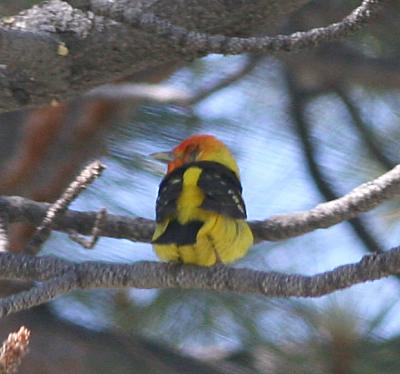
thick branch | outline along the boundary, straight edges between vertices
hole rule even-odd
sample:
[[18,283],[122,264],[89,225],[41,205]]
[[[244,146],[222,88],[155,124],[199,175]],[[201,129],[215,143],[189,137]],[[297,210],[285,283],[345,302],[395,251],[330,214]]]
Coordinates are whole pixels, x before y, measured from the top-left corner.
[[[400,164],[390,171],[374,180],[361,185],[339,199],[320,204],[308,211],[270,217],[264,221],[249,221],[256,241],[268,240],[272,241],[286,239],[304,234],[322,228],[326,228],[355,217],[374,208],[383,202],[398,195],[400,191]],[[127,217],[108,214],[101,229],[101,235],[116,238],[123,238],[143,242],[150,242],[154,227],[154,221],[148,219]],[[36,226],[40,225],[50,204],[36,202],[20,197],[2,196],[0,200],[0,211],[7,215],[9,222],[27,222]],[[95,224],[98,212],[80,212],[68,210],[63,217],[58,217],[54,223],[54,230],[68,232],[72,230],[84,235],[90,235]]]
[[291,51],[315,47],[322,43],[342,38],[358,30],[368,22],[379,10],[383,0],[364,0],[362,4],[341,21],[325,27],[315,28],[305,32],[299,32],[289,35],[279,35],[271,37],[267,36],[244,38],[221,35],[213,35],[188,30],[173,24],[167,20],[162,19],[151,13],[141,12],[133,10],[129,0],[114,2],[95,1],[69,0],[72,4],[87,3],[93,12],[116,20],[134,27],[140,28],[148,32],[155,33],[172,42],[180,48],[201,53],[240,54],[245,52],[264,53],[282,51]]
[[26,305],[30,307],[42,304],[52,299],[61,294],[65,294],[75,289],[78,289],[78,284],[75,278],[75,273],[71,272],[59,277],[55,277],[45,282],[38,284],[29,290],[25,291],[0,299],[0,317],[15,312],[26,309]]
[[[184,48],[179,48],[154,33],[149,33],[73,7],[63,0],[49,0],[7,19],[0,19],[0,111],[8,111],[20,109],[27,106],[36,106],[48,104],[53,100],[64,101],[75,97],[99,85],[130,78],[143,81],[142,72],[160,69],[166,74],[176,66],[181,65],[199,55]],[[164,0],[153,2],[130,1],[129,7],[132,12],[140,12],[144,9],[177,22],[184,27],[194,28],[206,32],[220,32],[230,34],[252,35],[259,31],[257,27],[268,25],[289,14],[305,4],[308,0],[257,0],[239,3],[191,0],[191,6],[187,6],[186,0],[173,2]],[[105,3],[124,4],[123,0]]]
[[[141,218],[136,218],[107,214],[104,224],[101,231],[102,236],[117,238],[123,238],[143,242],[150,242],[154,229],[155,225],[152,220]],[[37,226],[41,224],[50,205],[46,203],[39,203],[25,198],[19,197],[4,196],[0,198],[0,211],[4,212],[9,218],[10,222],[25,222]],[[57,217],[52,228],[57,231],[69,232],[73,231],[85,235],[91,235],[94,226],[99,212],[80,212],[68,209],[62,217]]]
[[332,270],[312,276],[305,276],[297,274],[291,275],[274,272],[265,272],[246,269],[237,269],[224,266],[204,267],[188,266],[171,263],[141,262],[130,264],[111,264],[99,262],[87,262],[77,264],[51,257],[37,257],[4,253],[0,253],[0,270],[4,279],[36,280],[45,281],[31,290],[0,299],[0,317],[44,302],[75,289],[112,288],[124,288],[128,287],[145,288],[193,288],[244,293],[256,293],[271,297],[318,297],[357,284],[375,280],[400,273],[400,248],[398,247],[379,254],[364,256],[359,262],[338,267]]

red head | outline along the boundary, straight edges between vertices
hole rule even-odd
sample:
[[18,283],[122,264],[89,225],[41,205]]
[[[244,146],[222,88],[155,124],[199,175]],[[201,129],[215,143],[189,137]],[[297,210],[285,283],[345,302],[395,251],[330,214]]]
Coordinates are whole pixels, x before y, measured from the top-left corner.
[[238,169],[236,163],[227,147],[220,141],[211,135],[193,135],[182,142],[171,151],[169,152],[164,152],[153,154],[153,157],[157,159],[168,163],[168,172],[169,172],[189,162],[204,160],[219,162],[223,164],[238,174]]

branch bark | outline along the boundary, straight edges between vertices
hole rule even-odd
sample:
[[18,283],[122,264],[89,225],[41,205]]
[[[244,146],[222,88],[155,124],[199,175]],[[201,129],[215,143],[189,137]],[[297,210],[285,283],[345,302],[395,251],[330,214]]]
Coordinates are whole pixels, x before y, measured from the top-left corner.
[[[326,228],[355,217],[374,208],[385,201],[400,194],[400,164],[393,169],[372,181],[362,184],[347,194],[335,200],[320,204],[308,211],[270,217],[269,219],[261,221],[250,221],[249,223],[254,235],[256,242],[266,240],[273,241],[282,240],[298,236],[319,229]],[[107,214],[101,229],[101,236],[129,239],[133,241],[150,242],[155,226],[154,221],[140,217],[136,218]],[[39,226],[42,222],[50,205],[46,203],[39,203],[22,197],[2,196],[0,200],[0,210],[7,218],[10,223],[17,222],[30,223],[35,226]],[[68,209],[62,217],[57,217],[54,223],[53,230],[68,232],[73,231],[85,235],[91,235],[94,226],[99,212],[80,212]]]
[[[369,20],[384,0],[364,0],[361,6],[340,22],[328,26],[286,36],[260,37],[256,35],[277,31],[276,24],[308,2],[308,0],[262,0],[234,2],[226,1],[180,0],[141,1],[121,0],[112,2],[103,0],[50,0],[12,17],[0,21],[0,111],[16,110],[29,106],[48,105],[52,100],[63,101],[74,98],[99,85],[136,77],[141,73],[155,68],[177,66],[198,57],[211,53],[237,54],[248,51],[269,52],[313,47],[319,43],[339,38],[355,31]],[[131,22],[131,26],[111,19],[113,18]],[[96,16],[90,10],[108,16]]]
[[144,30],[148,32],[155,33],[168,40],[178,47],[198,53],[239,54],[247,52],[260,53],[270,53],[280,51],[291,51],[316,47],[322,43],[342,38],[362,28],[379,10],[383,0],[363,0],[361,5],[355,9],[341,21],[325,27],[316,28],[303,32],[296,32],[290,35],[265,36],[245,38],[222,35],[214,35],[189,30],[175,25],[169,21],[161,18],[152,13],[133,10],[130,0],[121,0],[117,2],[108,2],[96,0],[67,0],[72,4],[83,4],[95,13]]
[[0,211],[0,252],[4,252],[8,250],[8,244],[7,229],[8,221],[2,213]]
[[[172,43],[155,34],[131,27],[100,16],[95,16],[92,12],[78,9],[61,0],[50,0],[12,17],[0,20],[0,112],[20,109],[29,106],[37,106],[49,104],[52,100],[63,101],[71,99],[99,85],[121,80],[130,77],[134,80],[138,73],[160,67],[169,67],[185,63],[199,55],[184,48],[178,48]],[[230,2],[221,2],[198,0],[175,1],[164,0],[155,2],[138,2],[130,1],[129,6],[132,12],[141,12],[145,9],[182,26],[207,32],[221,32],[227,35],[234,34],[251,35],[260,31],[260,25],[272,24],[305,4],[309,0],[282,0],[239,2],[235,5]]]
[[266,272],[222,266],[202,267],[183,265],[173,263],[139,262],[132,264],[110,264],[102,262],[86,262],[77,264],[52,257],[38,257],[0,252],[0,268],[4,279],[39,281],[43,282],[26,291],[0,299],[0,317],[43,303],[61,295],[76,289],[111,288],[193,288],[242,293],[255,293],[270,297],[317,297],[358,284],[383,278],[392,275],[400,274],[400,246],[386,252],[364,256],[359,262],[338,267],[332,270],[311,276],[282,274],[277,272]]
[[32,255],[37,253],[44,242],[49,238],[54,222],[56,218],[63,215],[73,200],[97,178],[100,176],[105,167],[98,161],[94,161],[83,170],[68,187],[59,199],[49,207],[41,224],[37,229],[27,246],[25,252]]

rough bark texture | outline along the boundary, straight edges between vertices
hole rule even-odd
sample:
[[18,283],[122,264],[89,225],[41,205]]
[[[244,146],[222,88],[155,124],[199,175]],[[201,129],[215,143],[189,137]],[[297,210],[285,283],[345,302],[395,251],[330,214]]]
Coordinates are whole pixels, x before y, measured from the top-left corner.
[[270,297],[319,297],[358,284],[400,274],[400,247],[395,247],[385,252],[364,256],[359,262],[340,266],[329,271],[310,276],[260,271],[244,268],[234,268],[222,265],[210,267],[195,266],[173,263],[166,263],[143,261],[132,264],[97,262],[74,263],[49,256],[37,257],[4,253],[0,254],[0,263],[3,278],[11,280],[19,280],[36,281],[32,288],[0,299],[0,318],[44,303],[74,290],[100,288],[166,288],[203,289],[217,291],[231,291],[237,293],[253,293]]
[[[0,111],[8,111],[30,106],[46,105],[53,100],[65,100],[70,99],[98,85],[121,79],[166,63],[172,64],[193,59],[197,54],[179,48],[159,36],[123,25],[117,22],[74,8],[66,2],[58,0],[51,0],[0,22],[0,60],[1,64],[0,85]],[[260,0],[251,2],[245,1],[131,1],[133,11],[146,10],[189,29],[228,35],[249,35],[271,29],[271,24],[275,24],[284,16],[305,4],[307,0],[289,1]]]
[[[347,194],[341,197],[319,205],[308,211],[270,217],[263,221],[250,221],[249,224],[252,230],[256,242],[267,240],[281,240],[305,234],[317,229],[326,228],[355,217],[361,213],[371,210],[388,199],[398,196],[400,189],[400,164],[390,171],[372,181],[367,182],[357,187]],[[118,238],[127,238],[135,241],[150,242],[155,225],[154,221],[140,217],[136,218],[119,216],[108,214],[105,218],[102,226],[101,235]],[[20,197],[0,196],[0,208],[9,223],[22,222],[27,222],[38,227],[45,217],[49,209],[49,204],[36,202]],[[97,219],[97,212],[79,212],[71,210],[65,210],[65,214],[54,216],[55,220],[51,223],[53,229],[68,232],[72,230],[85,235],[90,235]]]

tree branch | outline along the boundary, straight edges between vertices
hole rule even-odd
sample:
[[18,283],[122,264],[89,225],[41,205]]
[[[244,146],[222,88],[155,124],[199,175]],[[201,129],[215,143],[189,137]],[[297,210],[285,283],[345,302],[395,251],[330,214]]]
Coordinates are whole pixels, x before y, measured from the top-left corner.
[[142,101],[149,101],[162,104],[173,104],[185,106],[194,105],[207,97],[239,80],[251,72],[258,64],[260,60],[260,56],[250,56],[243,66],[232,73],[210,85],[206,85],[190,92],[167,85],[162,84],[129,83],[111,84],[103,85],[95,88],[86,93],[83,98],[91,100],[103,99],[119,101],[125,101],[138,99]]
[[290,51],[316,47],[321,43],[340,39],[362,28],[378,11],[385,0],[363,0],[362,4],[342,20],[325,27],[315,28],[305,32],[297,32],[290,35],[284,35],[243,38],[237,37],[230,37],[223,35],[214,35],[191,31],[173,24],[166,19],[162,19],[151,13],[141,12],[137,10],[132,10],[132,5],[129,0],[114,2],[107,2],[95,0],[67,0],[73,5],[90,9],[95,13],[144,30],[151,33],[155,33],[160,36],[171,41],[180,48],[201,53],[238,54],[247,52],[260,53],[268,53],[280,51]]
[[236,71],[230,74],[211,85],[202,87],[192,93],[192,94],[189,98],[185,100],[177,101],[178,104],[187,105],[193,105],[197,103],[216,92],[222,89],[227,87],[233,83],[236,82],[253,71],[257,67],[260,60],[260,56],[250,56],[244,65]]
[[[249,221],[256,241],[261,241],[265,240],[274,241],[295,237],[322,228],[326,228],[355,217],[374,208],[385,201],[396,196],[400,193],[400,165],[376,179],[361,185],[339,199],[320,204],[308,211],[270,217],[269,219],[262,221]],[[136,218],[107,214],[100,235],[117,238],[123,238],[143,242],[150,242],[155,226],[154,221],[140,217]],[[22,197],[2,196],[0,200],[0,212],[6,215],[10,223],[17,222],[26,222],[36,226],[40,225],[50,204],[35,202]],[[53,229],[64,232],[75,231],[84,235],[90,235],[96,222],[98,212],[79,212],[72,210],[67,210],[64,215],[55,220]]]
[[[48,105],[52,100],[65,101],[74,98],[99,85],[125,80],[129,77],[135,81],[151,81],[157,75],[157,81],[168,76],[173,70],[200,55],[185,48],[178,48],[155,33],[149,33],[76,8],[61,0],[49,0],[6,19],[0,19],[0,111],[8,111],[35,106]],[[192,6],[187,6],[186,1],[173,2],[172,8],[170,0],[162,0],[154,2],[129,1],[131,12],[140,12],[144,9],[177,22],[182,26],[209,32],[252,35],[259,32],[260,25],[259,18],[265,22],[264,28],[301,7],[308,0],[256,0],[238,4],[198,0],[190,0]],[[105,2],[125,4],[123,0]]]
[[386,156],[380,148],[376,141],[375,137],[367,127],[363,120],[359,111],[357,107],[345,90],[339,87],[334,87],[334,92],[340,99],[345,106],[347,110],[351,117],[353,125],[357,130],[371,153],[382,166],[387,170],[389,170],[393,168],[395,164]]
[[191,99],[192,95],[180,89],[163,84],[130,83],[119,83],[115,84],[108,84],[97,87],[91,90],[84,95],[83,99],[95,100],[102,99],[120,101],[136,100],[147,101],[163,104],[179,103],[183,102],[186,103]]
[[364,256],[359,262],[338,267],[332,270],[311,276],[282,274],[277,272],[265,272],[242,268],[233,268],[225,266],[202,267],[183,265],[173,263],[139,262],[132,264],[112,264],[101,262],[86,262],[77,264],[51,257],[38,257],[0,252],[0,267],[3,279],[11,279],[45,281],[30,290],[0,299],[0,317],[34,306],[76,289],[111,288],[183,288],[188,289],[192,288],[243,293],[254,293],[272,297],[317,297],[358,284],[383,278],[392,275],[400,274],[400,246],[382,253]]
[[389,198],[394,197],[400,193],[400,166],[397,166],[389,172],[374,180],[361,185],[342,197],[325,203],[321,203],[309,211],[271,217],[264,221],[251,221],[250,224],[254,235],[257,240],[281,240],[301,235],[322,228],[327,228],[339,223],[353,218],[357,216],[361,213],[369,211],[384,201]]
[[[309,97],[305,92],[301,92],[297,86],[293,78],[287,72],[287,81],[289,89],[289,95],[291,99],[291,103],[290,107],[295,127],[295,129],[303,147],[302,147],[307,166],[312,177],[319,191],[326,200],[336,200],[337,197],[334,191],[326,181],[316,159],[315,155],[316,151],[312,141],[309,129],[310,125],[305,117],[306,102]],[[366,247],[369,252],[373,253],[382,251],[382,248],[372,235],[368,232],[360,218],[357,217],[350,220],[349,222],[355,232]]]
[[15,312],[39,305],[53,299],[58,295],[65,294],[75,289],[79,288],[74,272],[70,272],[58,277],[55,277],[47,281],[35,285],[29,290],[20,292],[16,294],[13,294],[4,298],[0,299],[0,318],[9,314]]
[[94,161],[85,168],[82,171],[68,187],[59,199],[49,207],[42,222],[32,237],[25,250],[26,253],[31,254],[36,254],[42,245],[49,237],[55,220],[64,214],[68,207],[77,196],[84,190],[97,178],[100,176],[105,167],[98,161]]
[[8,247],[8,246],[7,227],[8,221],[3,213],[0,210],[0,252],[3,252],[7,251]]

